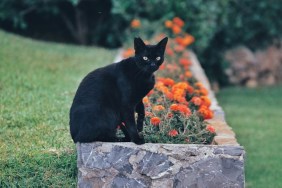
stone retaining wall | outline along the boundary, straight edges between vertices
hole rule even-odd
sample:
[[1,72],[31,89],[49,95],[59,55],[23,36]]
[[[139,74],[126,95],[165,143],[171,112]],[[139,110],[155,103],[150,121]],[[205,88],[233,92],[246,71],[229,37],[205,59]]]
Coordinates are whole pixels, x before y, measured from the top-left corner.
[[[245,153],[244,148],[238,144],[233,131],[226,123],[223,110],[218,104],[214,94],[211,90],[208,80],[195,55],[191,51],[190,56],[192,64],[191,70],[196,79],[202,82],[209,91],[209,96],[212,102],[211,108],[216,116],[208,122],[216,128],[216,135],[214,139],[213,145],[173,144],[153,144],[149,143],[139,146],[132,143],[107,143],[97,142],[85,144],[77,143],[77,148],[78,158],[77,162],[78,168],[78,187],[107,187],[126,187],[131,188],[147,187],[164,188],[168,187],[207,188],[244,187],[245,183],[244,174],[244,157]],[[114,62],[118,62],[122,56],[118,55]]]
[[150,187],[154,188],[179,187],[209,187],[213,188],[228,187],[244,187],[244,151],[242,147],[238,146],[189,145],[179,144],[153,144],[149,143],[139,146],[132,143],[107,143],[98,142],[87,144],[77,144],[79,173],[78,177],[78,187],[126,187],[133,188]]

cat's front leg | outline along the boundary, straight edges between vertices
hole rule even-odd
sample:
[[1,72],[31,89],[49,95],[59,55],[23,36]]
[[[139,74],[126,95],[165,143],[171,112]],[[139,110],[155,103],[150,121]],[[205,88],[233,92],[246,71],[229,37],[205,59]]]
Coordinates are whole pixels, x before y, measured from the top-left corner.
[[122,118],[125,124],[125,126],[132,141],[136,144],[140,145],[145,143],[143,136],[141,139],[140,136],[139,137],[138,133],[134,116],[134,108],[124,107],[122,110]]
[[143,125],[145,114],[145,110],[144,105],[142,101],[142,99],[136,106],[135,111],[136,111],[138,115],[137,120],[137,128],[138,132],[142,132],[143,130]]

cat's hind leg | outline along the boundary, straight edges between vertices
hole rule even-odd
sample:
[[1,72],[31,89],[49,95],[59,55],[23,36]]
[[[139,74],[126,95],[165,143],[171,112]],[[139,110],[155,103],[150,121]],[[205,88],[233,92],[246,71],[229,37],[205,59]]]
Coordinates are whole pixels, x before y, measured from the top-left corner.
[[113,112],[106,109],[102,109],[97,105],[89,105],[87,106],[82,106],[73,111],[71,115],[71,132],[74,142],[79,142],[84,143],[97,141],[112,142],[117,141],[116,132],[116,126],[118,122],[117,116]]

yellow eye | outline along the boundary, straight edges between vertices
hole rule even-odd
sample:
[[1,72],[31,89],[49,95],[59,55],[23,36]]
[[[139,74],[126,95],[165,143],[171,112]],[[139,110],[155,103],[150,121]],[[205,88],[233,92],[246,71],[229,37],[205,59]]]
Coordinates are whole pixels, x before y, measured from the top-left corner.
[[158,61],[162,58],[159,57],[157,57],[156,60]]
[[145,61],[148,60],[148,57],[144,56],[143,58]]

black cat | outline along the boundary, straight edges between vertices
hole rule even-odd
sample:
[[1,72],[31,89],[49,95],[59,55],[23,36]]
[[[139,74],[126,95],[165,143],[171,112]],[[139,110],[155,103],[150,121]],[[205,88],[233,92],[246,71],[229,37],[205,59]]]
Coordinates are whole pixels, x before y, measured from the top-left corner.
[[[135,56],[125,59],[120,62],[97,69],[87,75],[82,81],[79,86],[73,101],[70,111],[70,130],[72,138],[75,142],[81,142],[81,143],[97,141],[111,142],[122,141],[132,141],[137,144],[144,144],[144,140],[143,136],[139,136],[138,132],[143,131],[144,109],[142,99],[154,86],[155,82],[154,73],[163,62],[165,48],[168,40],[167,37],[160,41],[157,45],[145,45],[141,38],[134,38]],[[117,138],[116,133],[117,126],[122,125],[122,121],[125,124],[121,128],[125,136],[124,138]],[[135,118],[135,111],[138,115],[137,124]]]

